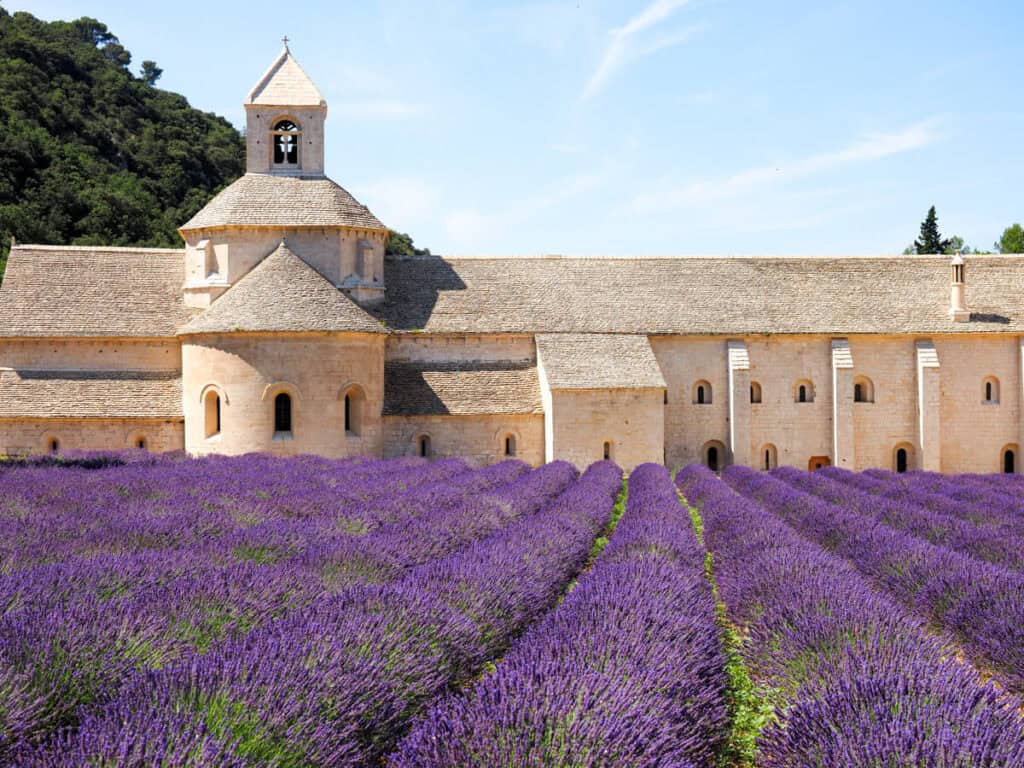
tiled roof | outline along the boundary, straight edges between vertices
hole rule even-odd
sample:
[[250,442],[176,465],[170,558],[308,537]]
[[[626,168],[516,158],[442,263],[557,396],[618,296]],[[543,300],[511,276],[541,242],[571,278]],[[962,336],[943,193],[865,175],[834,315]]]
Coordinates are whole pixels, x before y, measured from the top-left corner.
[[536,337],[538,360],[543,367],[549,389],[619,389],[664,388],[666,384],[647,337],[643,335],[588,334],[543,334]]
[[209,333],[246,332],[353,331],[371,333],[386,333],[386,329],[283,243],[210,306],[180,330],[181,335]]
[[11,251],[0,292],[0,337],[169,337],[195,313],[183,304],[184,250],[128,248],[37,246],[16,245]]
[[250,92],[245,104],[284,106],[318,106],[325,103],[321,93],[293,56],[286,46]]
[[537,370],[533,363],[507,361],[465,361],[440,363],[404,362],[386,362],[384,415],[447,415],[526,414],[542,413]]
[[259,173],[247,173],[219,193],[187,223],[181,227],[181,231],[226,226],[274,227],[328,227],[345,226],[372,229],[385,229],[384,225],[363,205],[344,189],[333,181],[323,176],[309,177],[281,176]]
[[778,333],[915,333],[1024,332],[1024,256],[967,256],[967,305],[974,314],[970,322],[956,323],[949,316],[950,267],[949,257],[910,257],[784,258],[780,257],[586,258],[456,258],[422,257],[385,260],[386,301],[378,311],[391,328],[446,333],[552,333],[556,332],[727,335]]
[[181,374],[177,372],[131,371],[12,370],[0,368],[0,418],[74,418],[175,419],[183,419]]

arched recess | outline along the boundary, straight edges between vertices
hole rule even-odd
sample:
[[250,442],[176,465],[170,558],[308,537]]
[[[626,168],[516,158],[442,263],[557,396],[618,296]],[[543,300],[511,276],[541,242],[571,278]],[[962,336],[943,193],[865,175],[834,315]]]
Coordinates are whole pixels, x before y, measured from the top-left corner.
[[898,444],[893,448],[892,465],[894,471],[900,473],[910,471],[916,468],[914,446],[906,441]]
[[762,389],[760,383],[756,381],[751,381],[750,386],[750,400],[751,404],[760,404],[762,401]]
[[794,385],[794,401],[798,403],[813,403],[815,399],[815,391],[813,382],[809,379],[799,379]]
[[434,448],[432,439],[430,434],[423,432],[416,435],[413,440],[413,448],[417,457],[430,458],[434,455]]
[[61,439],[55,434],[50,433],[43,436],[41,443],[42,443],[42,449],[44,453],[55,454],[59,453],[63,447]]
[[1003,447],[1000,452],[1000,467],[999,471],[1005,474],[1015,474],[1019,472],[1020,451],[1018,444],[1009,444]]
[[343,426],[346,436],[357,437],[362,435],[365,421],[366,399],[365,390],[359,383],[349,382],[341,387],[338,396],[342,403]]
[[861,403],[874,403],[875,399],[874,386],[872,380],[865,376],[856,376],[854,379],[854,402]]
[[998,378],[993,376],[983,378],[982,389],[983,404],[989,405],[998,404],[1000,401],[1000,383]]
[[706,442],[701,450],[702,460],[705,465],[713,472],[720,472],[727,464],[727,453],[725,445],[721,441],[714,440]]
[[766,471],[774,469],[778,466],[777,449],[774,444],[768,443],[761,447],[758,454],[761,469]]
[[227,394],[220,386],[214,383],[209,383],[201,389],[200,402],[203,407],[204,420],[203,431],[204,437],[208,439],[219,436],[222,430],[223,408],[228,402]]
[[712,388],[710,383],[706,380],[697,380],[693,386],[693,404],[698,405],[708,405],[712,404]]
[[149,441],[145,433],[137,432],[130,436],[128,443],[129,448],[145,451],[149,450]]
[[512,458],[516,457],[521,449],[521,445],[520,436],[517,430],[506,428],[501,428],[495,433],[494,438],[498,456],[505,458]]

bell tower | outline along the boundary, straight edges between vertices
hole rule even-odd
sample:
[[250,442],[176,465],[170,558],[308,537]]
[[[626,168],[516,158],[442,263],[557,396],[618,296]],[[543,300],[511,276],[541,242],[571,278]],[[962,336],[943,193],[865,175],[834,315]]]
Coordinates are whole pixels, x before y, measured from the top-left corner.
[[324,176],[324,124],[327,114],[327,105],[320,92],[292,55],[285,36],[282,51],[250,92],[244,104],[246,112],[247,172],[294,176]]

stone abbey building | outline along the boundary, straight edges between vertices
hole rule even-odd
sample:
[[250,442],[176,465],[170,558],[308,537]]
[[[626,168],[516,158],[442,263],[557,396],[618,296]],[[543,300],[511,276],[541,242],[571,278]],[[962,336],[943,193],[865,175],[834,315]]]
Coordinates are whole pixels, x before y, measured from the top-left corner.
[[608,456],[627,468],[642,462],[815,466],[918,468],[956,472],[1020,471],[1024,379],[1024,256],[920,257],[801,258],[385,257],[387,229],[369,210],[324,174],[324,98],[285,48],[247,98],[247,172],[180,228],[184,249],[14,246],[0,294],[0,454],[86,449],[186,450],[193,454],[460,455],[483,464],[513,455],[532,463],[564,458],[581,465]]

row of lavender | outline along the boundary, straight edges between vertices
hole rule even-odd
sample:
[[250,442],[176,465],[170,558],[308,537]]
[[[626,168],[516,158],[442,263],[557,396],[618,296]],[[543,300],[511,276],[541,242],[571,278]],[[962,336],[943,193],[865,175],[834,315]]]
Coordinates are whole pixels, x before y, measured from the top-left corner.
[[534,625],[518,640],[494,672],[463,693],[444,698],[423,717],[387,762],[396,768],[441,768],[449,766],[630,766],[634,768],[713,766],[727,730],[725,662],[711,589],[704,576],[702,551],[665,468],[646,464],[631,474],[626,511],[608,546],[559,607]]
[[[770,768],[800,765],[829,766],[930,765],[981,768],[1024,764],[1024,726],[1017,712],[1022,703],[990,683],[982,683],[975,669],[955,660],[955,647],[940,635],[930,633],[926,625],[872,589],[857,570],[875,548],[893,573],[918,572],[919,561],[906,549],[902,561],[888,544],[904,535],[801,492],[765,474],[735,467],[724,474],[729,483],[749,495],[740,496],[702,467],[688,467],[676,477],[683,495],[701,511],[706,544],[714,556],[713,572],[728,616],[745,638],[740,651],[759,695],[774,705],[775,716],[760,738],[758,765]],[[846,556],[849,561],[825,551],[812,540]],[[854,544],[856,522],[863,536]],[[787,478],[796,482],[804,474],[795,472]],[[883,579],[882,569],[871,573]]]
[[[566,464],[554,464],[532,472],[521,462],[506,462],[481,471],[470,471],[462,462],[357,464],[313,459],[285,462],[249,457],[228,462],[248,478],[251,498],[264,503],[248,526],[238,522],[218,536],[127,554],[78,555],[63,563],[22,568],[0,579],[0,660],[0,685],[7,693],[0,715],[0,755],[20,741],[34,741],[59,728],[73,727],[88,709],[113,698],[135,670],[157,669],[216,649],[291,613],[309,610],[336,593],[339,599],[366,583],[385,584],[399,580],[410,568],[458,549],[536,511],[573,482],[577,472]],[[166,488],[174,496],[181,463],[152,462],[133,487],[119,468],[69,480],[65,475],[47,478],[50,487],[64,479],[70,489],[86,483],[101,498],[108,484],[138,492],[140,487],[160,488],[159,474],[167,469],[175,479]],[[308,492],[302,501],[291,499],[285,490],[319,475],[323,487],[333,490],[342,502],[332,505],[326,494],[312,505]],[[374,520],[371,533],[327,532],[332,518],[357,516]],[[19,473],[7,471],[0,483],[21,490]],[[187,463],[201,486],[208,462]],[[133,523],[143,528],[160,514],[139,513]],[[132,501],[136,494],[115,491],[115,496]],[[246,472],[249,461],[263,471]],[[71,507],[69,517],[87,517]],[[303,532],[303,522],[321,536]],[[260,548],[255,559],[247,543]]]
[[971,556],[950,547],[935,544],[885,523],[884,497],[857,496],[852,486],[842,486],[837,495],[832,480],[791,469],[780,469],[769,475],[746,468],[730,467],[722,476],[730,485],[774,511],[805,536],[853,563],[857,569],[890,595],[929,622],[951,633],[971,660],[982,670],[991,671],[1006,687],[1019,694],[1024,692],[1024,574]]
[[593,466],[578,482],[576,470],[558,462],[522,476],[506,486],[495,509],[506,517],[482,537],[479,497],[435,527],[465,526],[470,541],[451,542],[447,556],[428,546],[425,555],[436,558],[389,578],[327,594],[282,618],[213,644],[205,654],[192,653],[163,667],[131,674],[113,691],[75,712],[76,724],[39,743],[25,740],[14,748],[18,765],[279,765],[368,765],[393,744],[409,719],[447,687],[471,679],[488,659],[503,651],[510,638],[553,603],[586,558],[596,535],[607,521],[620,484],[620,470],[608,462]]

